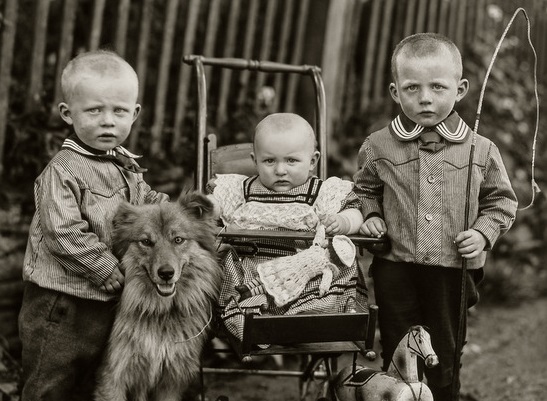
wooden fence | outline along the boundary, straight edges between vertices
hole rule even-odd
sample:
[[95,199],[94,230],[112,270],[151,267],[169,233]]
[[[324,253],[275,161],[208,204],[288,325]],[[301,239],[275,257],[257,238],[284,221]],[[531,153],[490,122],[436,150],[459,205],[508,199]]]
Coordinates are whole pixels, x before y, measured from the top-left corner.
[[[181,148],[192,146],[194,105],[192,68],[180,62],[182,55],[191,53],[217,57],[237,57],[297,64],[316,64],[321,65],[326,88],[329,132],[336,123],[386,104],[387,87],[390,79],[389,60],[392,48],[403,36],[420,31],[438,31],[450,37],[463,49],[488,34],[499,36],[515,8],[514,1],[498,0],[129,0],[2,0],[1,4],[0,95],[0,175],[2,170],[5,143],[14,132],[13,125],[23,116],[46,113],[49,127],[58,124],[56,106],[61,99],[59,77],[66,62],[80,51],[102,47],[112,48],[128,59],[135,68],[141,80],[140,102],[143,106],[143,113],[137,122],[129,143],[131,149],[155,156],[174,156]],[[300,77],[224,71],[208,71],[210,107],[209,122],[216,129],[233,123],[234,118],[244,119],[258,112],[264,88],[274,95],[267,110],[296,110],[305,115],[313,101],[308,97],[314,93],[302,83]],[[524,0],[520,2],[532,18],[532,37],[540,56],[540,77],[547,72],[546,53],[546,0]],[[529,58],[531,54],[525,46],[526,28],[521,19],[512,31],[522,44],[516,51]]]

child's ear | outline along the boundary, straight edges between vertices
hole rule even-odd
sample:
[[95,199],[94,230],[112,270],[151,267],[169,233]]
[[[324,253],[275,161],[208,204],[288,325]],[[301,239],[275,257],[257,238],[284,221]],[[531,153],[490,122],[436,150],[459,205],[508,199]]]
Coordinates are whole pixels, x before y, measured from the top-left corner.
[[400,104],[400,102],[398,94],[398,89],[396,84],[394,83],[390,83],[389,87],[389,91],[394,101],[398,104]]
[[256,157],[253,151],[252,153],[251,151],[250,156],[254,164],[257,165],[257,162]]
[[316,167],[320,157],[320,152],[316,150],[313,154],[311,160],[310,171],[314,170]]
[[468,91],[469,87],[469,81],[466,79],[461,79],[459,82],[457,90],[456,102],[458,102],[463,99],[466,95]]
[[72,126],[73,122],[69,108],[67,104],[63,102],[60,102],[58,106],[59,111],[61,118],[68,124]]
[[140,104],[136,104],[133,117],[133,122],[136,121],[136,120],[139,115],[141,110],[141,106]]

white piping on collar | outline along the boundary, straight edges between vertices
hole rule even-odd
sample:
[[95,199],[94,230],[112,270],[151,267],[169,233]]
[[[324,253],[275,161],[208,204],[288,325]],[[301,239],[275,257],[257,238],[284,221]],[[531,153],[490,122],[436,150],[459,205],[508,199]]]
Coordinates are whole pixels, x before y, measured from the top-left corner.
[[424,127],[416,124],[412,131],[406,131],[401,121],[400,114],[392,122],[392,127],[394,131],[401,139],[406,140],[411,140],[419,136],[419,135],[424,129]]
[[467,132],[467,127],[461,118],[460,118],[456,129],[453,133],[449,130],[444,121],[436,126],[438,130],[440,135],[446,139],[452,141],[461,141],[466,136]]
[[[62,147],[71,149],[75,151],[84,155],[91,156],[98,156],[98,155],[88,151],[72,139],[68,138],[64,140]],[[118,146],[113,149],[111,149],[105,152],[106,155],[115,156],[116,152],[117,151],[123,155],[132,158],[141,158],[142,156],[134,154],[121,146]]]
[[[451,132],[444,121],[435,126],[435,130],[444,138],[450,141],[459,142],[465,138],[467,134],[467,127],[463,120],[459,118],[458,126],[454,132]],[[418,137],[425,128],[417,123],[411,131],[407,131],[403,126],[400,115],[391,122],[391,126],[395,134],[404,141],[409,141]]]

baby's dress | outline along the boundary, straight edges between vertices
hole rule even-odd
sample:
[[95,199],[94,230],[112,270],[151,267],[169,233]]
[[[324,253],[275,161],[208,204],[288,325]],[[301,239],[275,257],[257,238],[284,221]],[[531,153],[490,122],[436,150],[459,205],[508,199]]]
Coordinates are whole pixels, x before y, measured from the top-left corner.
[[[223,224],[243,229],[314,231],[319,220],[329,215],[334,215],[345,208],[357,208],[361,205],[352,190],[353,183],[334,176],[324,181],[312,176],[305,184],[284,192],[275,192],[264,187],[256,176],[250,177],[234,174],[224,174],[216,177],[213,195],[220,206]],[[299,298],[288,305],[277,307],[269,296],[262,294],[248,298],[238,304],[239,293],[235,290],[235,286],[249,282],[258,276],[256,269],[259,263],[276,257],[292,255],[300,250],[308,248],[312,244],[301,240],[274,239],[270,240],[253,240],[239,239],[231,242],[235,250],[227,254],[223,261],[225,278],[222,285],[220,300],[221,314],[227,328],[237,336],[242,337],[243,316],[241,308],[252,308],[258,314],[260,305],[269,304],[267,313],[276,315],[301,313],[307,311],[330,313],[340,312],[353,308],[359,310],[366,309],[367,293],[363,277],[358,280],[357,275],[361,273],[356,263],[350,268],[340,265],[340,273],[333,281],[330,289],[323,297],[319,297],[318,291],[321,275],[309,281]]]

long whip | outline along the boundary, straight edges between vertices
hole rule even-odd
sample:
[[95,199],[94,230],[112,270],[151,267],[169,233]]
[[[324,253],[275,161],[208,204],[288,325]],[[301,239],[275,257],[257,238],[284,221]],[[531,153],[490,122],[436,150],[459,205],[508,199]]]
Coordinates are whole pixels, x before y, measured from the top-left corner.
[[[532,206],[534,202],[536,192],[540,192],[540,188],[535,181],[535,158],[537,137],[539,128],[539,100],[537,78],[537,54],[531,40],[531,29],[529,17],[523,7],[516,10],[507,25],[496,47],[484,79],[480,93],[475,122],[472,134],[472,139],[469,157],[464,214],[464,231],[469,230],[469,222],[470,194],[472,175],[472,169],[477,135],[482,108],[487,82],[497,55],[506,36],[514,20],[520,11],[522,12],[527,22],[527,37],[534,56],[534,91],[536,102],[536,123],[532,148],[531,176],[532,196],[529,205],[518,210],[524,210]],[[467,258],[462,258],[462,266],[459,319],[457,337],[454,358],[452,384],[452,400],[457,401],[459,398],[459,381],[460,361],[464,339],[464,332],[466,327],[467,307],[466,285],[467,269]]]

